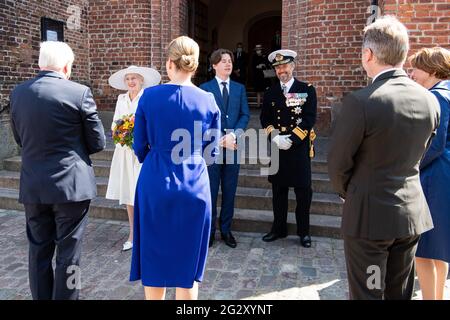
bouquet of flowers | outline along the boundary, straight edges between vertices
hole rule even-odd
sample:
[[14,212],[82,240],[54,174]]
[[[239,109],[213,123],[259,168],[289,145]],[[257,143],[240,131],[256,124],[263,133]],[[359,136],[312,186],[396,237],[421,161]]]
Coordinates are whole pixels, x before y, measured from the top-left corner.
[[115,121],[115,125],[113,131],[112,137],[115,144],[119,144],[122,146],[127,146],[132,149],[133,140],[133,136],[135,117],[132,113],[131,115],[126,115],[119,119]]

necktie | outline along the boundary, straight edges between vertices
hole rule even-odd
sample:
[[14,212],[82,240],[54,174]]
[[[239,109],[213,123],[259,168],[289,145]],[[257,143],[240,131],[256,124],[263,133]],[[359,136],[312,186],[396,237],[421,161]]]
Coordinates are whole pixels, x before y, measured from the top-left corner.
[[287,86],[283,84],[282,87],[283,94],[286,94],[287,92]]
[[223,101],[225,109],[227,109],[228,104],[229,94],[227,87],[227,82],[223,82],[221,83],[223,86],[223,91],[222,93]]

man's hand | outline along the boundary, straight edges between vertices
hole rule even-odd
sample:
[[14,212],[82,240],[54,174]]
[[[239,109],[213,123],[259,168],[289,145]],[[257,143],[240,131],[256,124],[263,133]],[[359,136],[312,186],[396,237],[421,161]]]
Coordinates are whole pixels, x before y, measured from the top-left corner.
[[234,134],[230,133],[222,137],[219,142],[221,147],[226,148],[232,150],[237,150],[236,136]]
[[291,139],[288,137],[292,136],[290,134],[288,135],[278,135],[275,137],[274,137],[272,141],[276,144],[279,149],[283,150],[287,150],[291,148],[293,143]]

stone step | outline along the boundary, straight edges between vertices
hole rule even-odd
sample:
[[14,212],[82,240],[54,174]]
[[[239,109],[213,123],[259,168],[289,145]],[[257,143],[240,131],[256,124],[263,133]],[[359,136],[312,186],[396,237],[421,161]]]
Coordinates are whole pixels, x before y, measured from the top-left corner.
[[[0,171],[0,188],[17,189],[18,191],[20,184],[20,172],[16,171]],[[104,177],[96,177],[97,186],[97,190],[98,196],[103,197],[106,195],[107,186],[108,182],[108,178]]]
[[[268,189],[254,188],[238,187],[236,192],[235,205],[236,208],[258,210],[272,210],[272,190]],[[330,216],[341,216],[343,204],[342,200],[336,194],[320,193],[314,193],[310,209],[311,213]],[[288,198],[288,210],[294,212],[296,207],[296,200],[294,192],[291,187]],[[219,196],[219,203],[221,197]]]
[[[92,157],[95,171],[96,175],[99,176],[108,177],[110,168],[113,151],[111,150],[108,150],[100,152]],[[245,163],[241,164],[241,169],[258,170],[262,168],[267,167],[270,160],[269,158],[262,158],[258,159],[254,157],[245,159]],[[21,161],[20,156],[9,158],[4,160],[4,170],[11,171],[20,171]],[[313,159],[311,163],[313,173],[328,174],[327,162],[325,160],[317,159]]]
[[[266,210],[258,210],[240,209],[236,209],[232,228],[234,231],[249,232],[265,233],[269,231],[273,220],[273,216],[272,211]],[[117,201],[108,200],[103,198],[97,198],[92,201],[90,208],[90,217],[114,220],[127,220],[127,214],[124,207],[119,205]],[[311,235],[314,236],[340,238],[340,224],[341,218],[337,217],[311,214],[310,220],[311,228]],[[8,210],[24,210],[23,205],[18,203],[18,191],[12,189],[0,188],[0,208]],[[288,225],[288,230],[289,234],[296,234],[296,229],[295,214],[290,212],[287,219]]]
[[[243,209],[272,210],[272,191],[269,183],[267,182],[269,188],[262,188],[238,186],[236,196],[235,207]],[[328,215],[339,216],[341,212],[342,202],[336,195],[326,193],[317,192],[313,194],[313,200],[311,208],[311,212],[324,215]],[[19,189],[20,177],[20,173],[16,171],[0,171],[0,188]],[[96,177],[97,183],[97,192],[99,197],[104,197],[106,193],[108,181],[107,177]],[[295,193],[291,189],[289,196],[289,210],[295,211]],[[316,180],[316,183],[320,183],[320,180]],[[264,182],[268,181],[264,177]],[[219,203],[221,198],[219,195]],[[248,178],[249,177],[245,177],[244,180]]]
[[[232,229],[238,231],[246,232],[265,233],[270,231],[273,220],[273,211],[263,210],[235,209]],[[341,222],[341,217],[320,215],[316,214],[310,214],[310,230],[312,235],[319,236],[337,238],[341,238],[340,230]],[[291,236],[296,234],[296,224],[295,213],[289,211],[287,220],[288,226],[288,232]]]
[[[248,170],[244,169],[240,171],[238,185],[239,187],[250,188],[254,188],[271,189],[272,187],[268,181],[267,176],[263,176],[259,175],[259,170]],[[0,188],[19,189],[20,179],[20,175],[19,171],[0,171]],[[313,174],[313,191],[319,193],[333,193],[329,179],[326,174]],[[97,186],[97,192],[99,196],[104,197],[106,193],[108,181],[107,177],[96,176]]]
[[[239,178],[238,185],[243,187],[258,188],[262,188],[271,189],[272,186],[268,179],[267,175],[261,175],[260,169],[241,169],[239,174]],[[327,174],[321,173],[312,173],[312,187],[314,192],[321,193],[334,193],[330,180]]]

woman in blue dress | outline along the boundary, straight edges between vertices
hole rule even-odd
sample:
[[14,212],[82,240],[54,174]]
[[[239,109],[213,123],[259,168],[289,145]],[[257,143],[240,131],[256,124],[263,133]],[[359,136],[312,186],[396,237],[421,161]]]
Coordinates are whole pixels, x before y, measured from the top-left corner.
[[420,165],[421,182],[433,220],[434,229],[422,234],[416,254],[416,268],[422,293],[423,299],[428,300],[442,300],[448,272],[448,264],[450,260],[450,128],[449,124],[450,106],[450,81],[446,80],[450,78],[450,52],[444,48],[436,47],[434,48],[423,48],[410,58],[413,69],[411,75],[412,79],[431,91],[440,103],[441,111],[440,125],[434,138]]
[[170,83],[150,88],[142,95],[136,112],[133,148],[139,160],[143,164],[137,184],[135,200],[135,216],[134,237],[130,281],[141,280],[145,290],[146,299],[165,299],[165,287],[176,287],[176,299],[196,299],[198,294],[197,282],[202,282],[208,250],[211,213],[211,199],[208,173],[206,165],[213,162],[218,152],[218,137],[220,130],[220,111],[215,102],[214,96],[192,85],[191,78],[198,66],[199,46],[195,41],[187,37],[180,37],[169,43],[166,67]]

